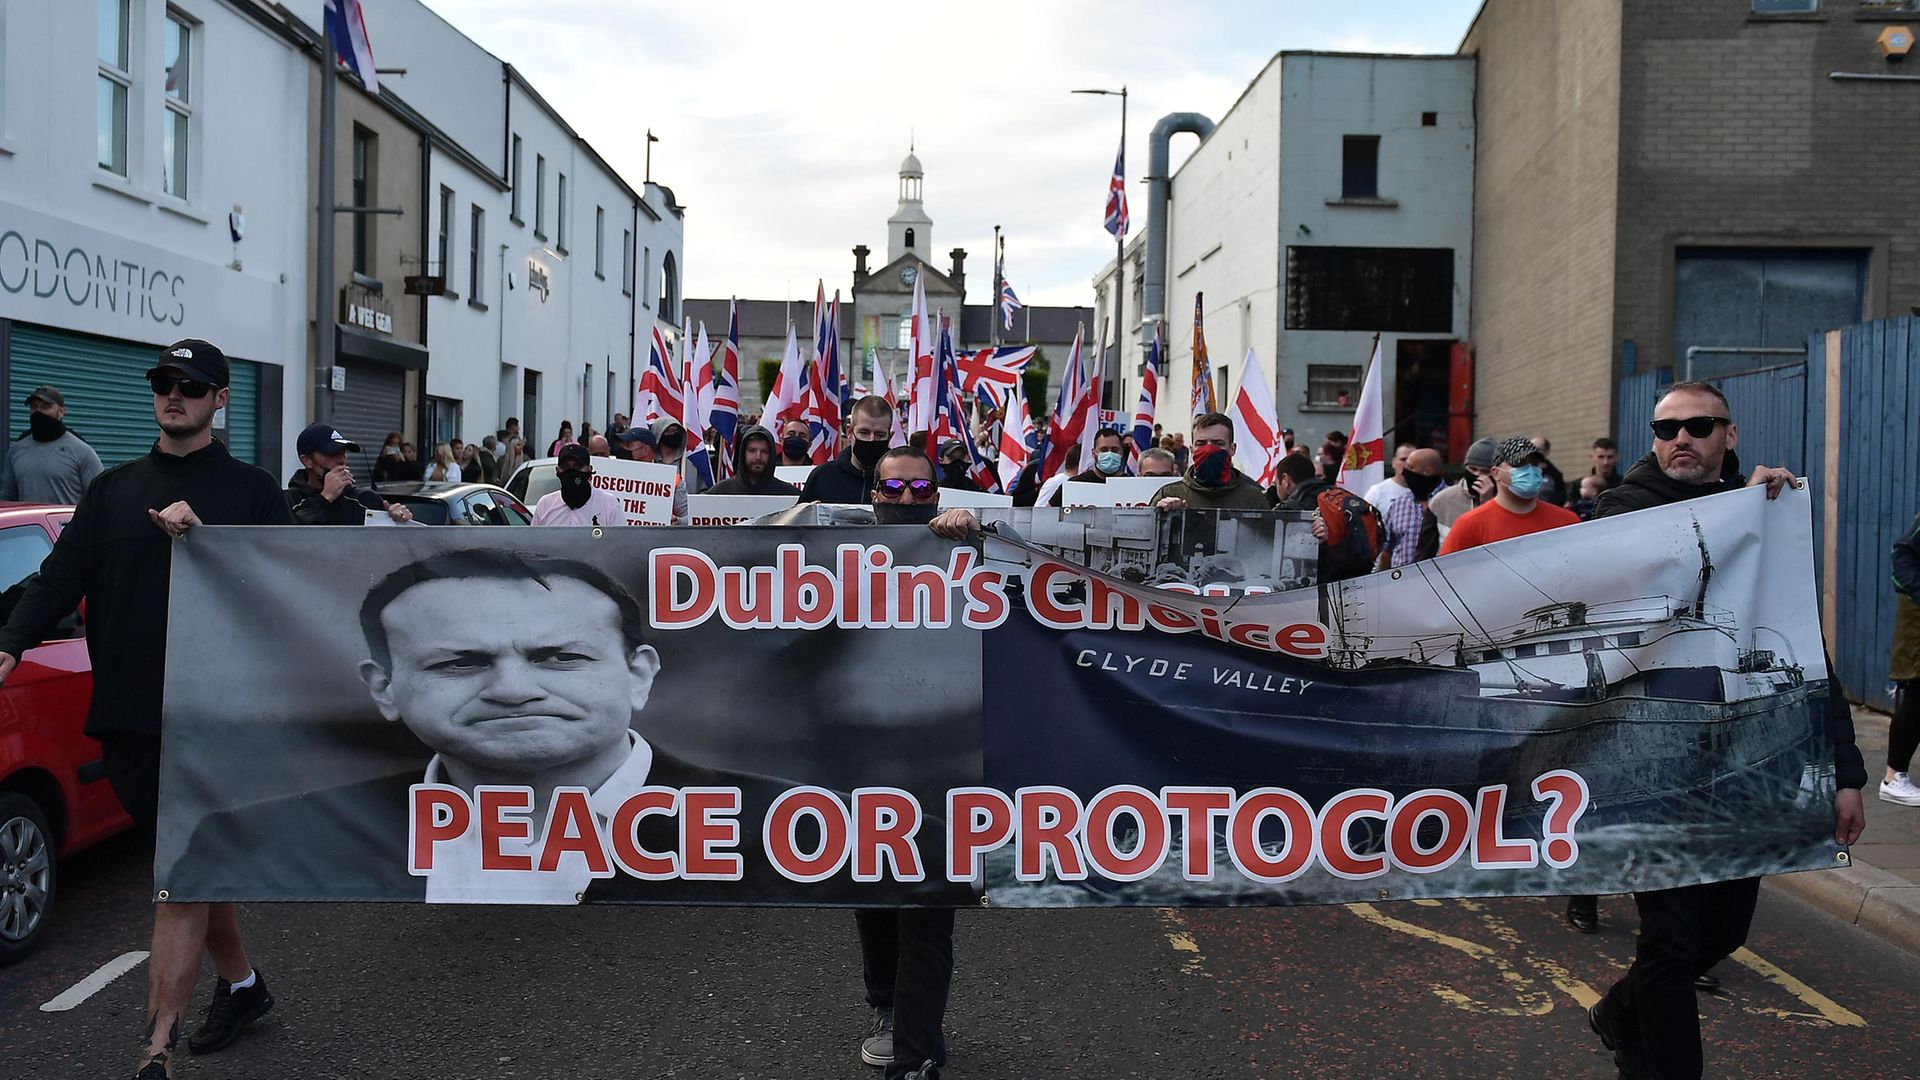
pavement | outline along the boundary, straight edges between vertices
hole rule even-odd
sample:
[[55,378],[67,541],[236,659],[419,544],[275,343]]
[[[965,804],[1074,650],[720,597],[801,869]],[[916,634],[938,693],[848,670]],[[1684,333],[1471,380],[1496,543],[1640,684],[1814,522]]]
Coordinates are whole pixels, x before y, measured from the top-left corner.
[[1890,716],[1855,706],[1854,719],[1856,737],[1866,763],[1869,781],[1862,795],[1868,824],[1860,842],[1852,847],[1849,867],[1768,877],[1767,887],[1782,891],[1912,953],[1920,954],[1920,807],[1903,806],[1880,799],[1878,793],[1885,766]]

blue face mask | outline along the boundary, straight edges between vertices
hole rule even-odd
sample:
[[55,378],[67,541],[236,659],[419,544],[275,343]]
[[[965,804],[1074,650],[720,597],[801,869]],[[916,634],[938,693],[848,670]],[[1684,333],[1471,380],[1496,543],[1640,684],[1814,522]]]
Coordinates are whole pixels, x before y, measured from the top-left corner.
[[1539,465],[1527,465],[1512,468],[1509,480],[1509,487],[1513,495],[1522,499],[1532,499],[1537,497],[1545,482],[1545,474]]
[[1119,452],[1107,451],[1096,455],[1096,467],[1100,473],[1108,475],[1118,474],[1123,469],[1124,457]]

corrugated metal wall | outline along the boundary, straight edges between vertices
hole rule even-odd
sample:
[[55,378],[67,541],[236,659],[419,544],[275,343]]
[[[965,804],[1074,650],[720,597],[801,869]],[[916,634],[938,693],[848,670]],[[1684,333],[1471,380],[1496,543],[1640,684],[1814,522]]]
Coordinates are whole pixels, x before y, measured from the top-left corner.
[[1738,432],[1737,456],[1745,472],[1762,465],[1789,468],[1798,475],[1805,475],[1807,467],[1806,437],[1807,427],[1806,395],[1807,367],[1804,362],[1798,362],[1710,380],[1726,395]]
[[[1851,697],[1883,709],[1892,708],[1892,692],[1887,680],[1894,605],[1890,563],[1892,545],[1920,508],[1920,363],[1920,319],[1905,317],[1862,324],[1840,332],[1838,430],[1832,434],[1838,454],[1834,581],[1822,581],[1823,595],[1833,592],[1835,664]],[[1829,378],[1824,336],[1810,340],[1806,413],[1809,418],[1808,469],[1815,498],[1816,566],[1822,566],[1826,540],[1824,519],[1827,399]]]

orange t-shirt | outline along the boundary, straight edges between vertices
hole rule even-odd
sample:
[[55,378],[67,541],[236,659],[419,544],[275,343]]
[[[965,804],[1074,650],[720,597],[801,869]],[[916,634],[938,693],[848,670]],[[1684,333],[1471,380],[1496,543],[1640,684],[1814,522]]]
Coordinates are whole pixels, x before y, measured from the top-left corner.
[[1523,514],[1512,513],[1496,501],[1486,503],[1469,511],[1457,519],[1443,541],[1439,554],[1443,555],[1499,541],[1579,523],[1579,517],[1565,508],[1538,501],[1531,512]]

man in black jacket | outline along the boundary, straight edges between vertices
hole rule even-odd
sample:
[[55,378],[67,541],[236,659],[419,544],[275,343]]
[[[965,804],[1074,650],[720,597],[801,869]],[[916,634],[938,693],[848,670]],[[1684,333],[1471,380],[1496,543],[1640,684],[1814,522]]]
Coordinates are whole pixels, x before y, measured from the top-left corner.
[[733,475],[717,484],[706,493],[714,495],[800,495],[800,489],[777,478],[774,465],[778,450],[771,431],[759,425],[748,425],[737,437],[733,460]]
[[286,496],[295,523],[305,525],[363,525],[368,512],[385,512],[396,525],[412,521],[411,511],[402,503],[389,503],[374,494],[357,488],[347,462],[347,453],[360,451],[358,444],[344,438],[330,424],[314,423],[303,430],[297,438],[296,448],[302,468],[288,480]]
[[802,489],[801,501],[859,505],[868,503],[874,480],[874,470],[881,457],[888,451],[892,434],[893,410],[884,397],[869,395],[854,403],[850,418],[850,445],[833,460],[816,466]]
[[[1699,1078],[1704,1068],[1693,982],[1745,943],[1757,900],[1758,877],[1635,893],[1641,924],[1633,966],[1589,1012],[1589,1022],[1614,1055],[1622,1077]],[[1770,500],[1795,479],[1788,469],[1760,467],[1743,483],[1734,450],[1739,438],[1725,396],[1705,382],[1679,382],[1670,387],[1656,407],[1653,420],[1654,450],[1631,468],[1621,485],[1602,494],[1595,517],[1606,517],[1764,484]],[[1834,803],[1837,844],[1856,842],[1865,826],[1860,790],[1867,781],[1862,758],[1854,739],[1850,710],[1829,660],[1830,699],[1827,724],[1834,751],[1838,789]]]
[[[83,495],[70,521],[0,633],[0,681],[10,674],[24,651],[35,646],[85,599],[89,651],[95,678],[85,732],[101,741],[107,778],[138,826],[149,831],[156,825],[171,542],[200,524],[292,525],[286,500],[269,473],[234,459],[212,433],[213,415],[228,404],[229,364],[216,345],[191,338],[168,347],[147,375],[160,436],[150,453],[102,473]],[[197,1054],[220,1050],[274,1003],[261,977],[249,964],[232,904],[158,904],[155,909],[150,961],[146,1037],[137,1080],[163,1080],[169,1073],[203,952],[211,952],[219,979],[206,1020],[189,1042]]]

